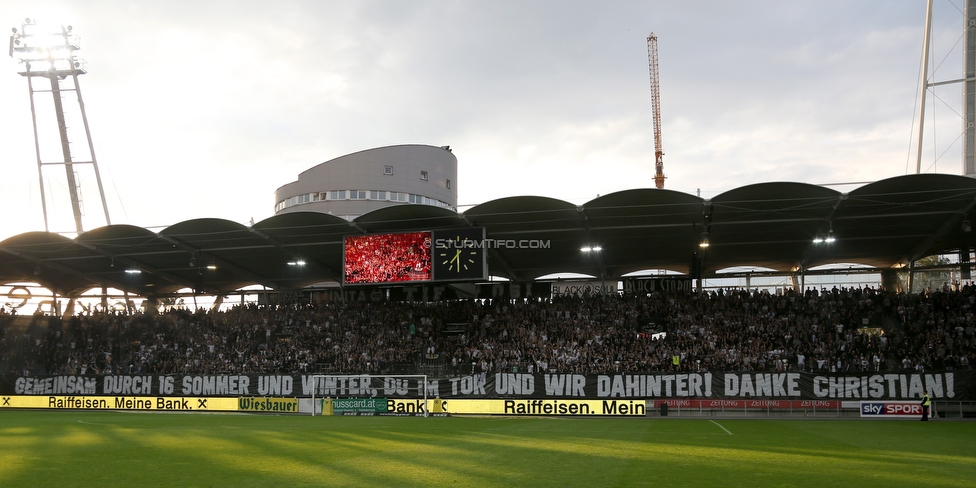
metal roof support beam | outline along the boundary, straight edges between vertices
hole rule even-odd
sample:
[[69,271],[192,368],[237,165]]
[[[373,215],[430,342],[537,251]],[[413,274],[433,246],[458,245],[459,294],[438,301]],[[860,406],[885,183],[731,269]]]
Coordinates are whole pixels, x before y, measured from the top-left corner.
[[[194,287],[192,283],[188,284],[185,279],[175,274],[160,270],[143,262],[139,261],[123,256],[116,255],[110,252],[102,250],[99,247],[86,242],[75,240],[76,244],[92,251],[119,262],[125,266],[138,269],[149,273],[176,284]],[[206,289],[202,289],[199,291],[214,294],[218,294],[220,290]],[[127,287],[115,287],[125,291],[130,291]],[[130,290],[141,293],[144,290]]]
[[888,218],[916,217],[931,216],[949,215],[968,212],[972,206],[970,205],[963,210],[957,209],[953,209],[940,211],[918,212],[909,212],[893,214],[886,213],[884,214],[847,216],[836,219],[833,221],[848,221],[869,219]]
[[476,227],[473,223],[469,221],[466,215],[462,214],[458,214],[459,219],[464,222],[466,226],[471,227]]
[[[292,255],[293,259],[298,257],[290,254],[283,243],[271,236],[259,230],[249,226],[249,231],[260,237],[280,251],[286,254]],[[342,281],[342,273],[325,264],[320,261],[313,259],[309,259],[304,256],[300,257],[308,263],[310,262],[321,268],[326,270],[331,274],[333,278],[340,282]]]
[[944,237],[953,227],[960,226],[962,222],[973,208],[976,207],[976,198],[964,208],[958,211],[958,216],[952,219],[947,220],[941,227],[918,246],[912,250],[910,255],[906,257],[909,261],[909,263],[913,263],[924,256],[933,244]]
[[579,206],[576,208],[578,217],[579,217],[580,223],[584,230],[588,230],[589,228],[588,216],[583,206]]
[[505,271],[510,277],[512,281],[518,281],[521,279],[520,275],[516,272],[514,268],[502,254],[498,249],[489,249],[489,258],[494,257],[495,260],[501,264]]
[[[47,262],[37,259],[30,255],[4,247],[0,247],[0,251],[29,261],[40,267],[43,262],[44,266],[65,274],[77,277],[87,282],[92,281],[91,277],[73,268],[68,267],[58,263],[51,262]],[[46,288],[65,297],[74,298],[78,296],[60,288],[54,283],[44,280],[39,273],[33,279]],[[99,279],[100,284],[110,286],[114,288],[121,289],[125,288],[125,284],[109,279]]]
[[[595,239],[590,225],[589,218],[584,207],[582,206],[577,206],[577,214],[580,220],[581,228],[586,235],[588,240],[587,246],[596,245],[600,245],[602,248],[602,244]],[[600,277],[601,281],[608,279],[609,272],[607,267],[605,258],[603,252],[597,252],[599,256],[597,264],[600,272]]]
[[[795,264],[794,267],[799,269],[802,273],[807,267],[817,245],[811,242]],[[837,210],[843,202],[847,200],[849,196],[845,193],[842,193],[837,199],[832,206],[831,209],[823,219],[828,223],[828,232],[832,231],[832,223]]]
[[349,225],[354,228],[358,231],[363,234],[369,234],[370,232],[360,226],[357,222],[353,221],[349,221]]
[[[280,288],[275,282],[269,281],[262,277],[252,272],[218,257],[210,253],[206,253],[209,259],[213,259],[215,264],[221,267],[227,268],[233,272],[244,276],[258,284],[276,289]],[[160,238],[178,248],[190,253],[192,258],[195,255],[201,255],[203,251],[175,238],[161,234],[157,234]],[[190,287],[195,286],[191,283]]]

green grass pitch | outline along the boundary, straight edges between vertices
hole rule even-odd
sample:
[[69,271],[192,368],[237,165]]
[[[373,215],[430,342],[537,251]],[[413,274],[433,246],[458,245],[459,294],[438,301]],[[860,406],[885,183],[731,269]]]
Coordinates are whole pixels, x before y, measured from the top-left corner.
[[692,419],[661,418],[631,419],[347,417],[39,411],[0,411],[0,485],[6,488],[54,486],[200,486],[403,486],[468,487],[648,486],[919,487],[971,487],[976,485],[976,423],[959,421],[797,420]]

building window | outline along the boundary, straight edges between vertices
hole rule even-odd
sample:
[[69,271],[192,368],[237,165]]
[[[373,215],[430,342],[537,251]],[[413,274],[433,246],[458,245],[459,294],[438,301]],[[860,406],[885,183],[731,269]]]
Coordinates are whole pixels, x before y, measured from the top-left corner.
[[421,171],[420,177],[421,181],[428,181],[429,178],[428,173],[427,171]]
[[389,165],[385,165],[384,168],[384,175],[392,175],[393,173],[393,166]]
[[451,181],[452,180],[448,179],[446,181],[446,187],[447,189],[451,189]]
[[370,199],[373,200],[386,200],[386,191],[381,191],[371,190],[370,193]]
[[330,200],[344,200],[346,197],[346,191],[344,190],[338,190],[340,191],[332,190],[334,191],[330,191]]

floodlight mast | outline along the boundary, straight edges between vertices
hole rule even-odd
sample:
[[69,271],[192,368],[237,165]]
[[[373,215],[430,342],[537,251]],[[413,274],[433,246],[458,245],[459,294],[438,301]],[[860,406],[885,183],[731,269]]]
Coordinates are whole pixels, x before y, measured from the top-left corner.
[[[9,55],[20,62],[24,67],[18,73],[27,78],[31,104],[31,110],[45,231],[50,231],[43,177],[43,165],[64,165],[68,190],[77,234],[83,233],[81,202],[74,164],[92,164],[104,214],[106,225],[111,224],[105,196],[95,156],[93,144],[78,80],[78,75],[87,73],[83,62],[74,55],[80,48],[80,38],[72,32],[72,27],[63,25],[56,29],[46,30],[31,19],[26,19],[19,29],[13,27],[9,47]],[[35,90],[33,80],[37,77],[49,79],[60,140],[63,162],[43,162],[41,152],[35,94],[47,90]],[[64,91],[75,91],[88,145],[91,161],[75,161],[72,156],[62,97]],[[62,87],[62,82],[70,78],[73,83],[73,87]]]

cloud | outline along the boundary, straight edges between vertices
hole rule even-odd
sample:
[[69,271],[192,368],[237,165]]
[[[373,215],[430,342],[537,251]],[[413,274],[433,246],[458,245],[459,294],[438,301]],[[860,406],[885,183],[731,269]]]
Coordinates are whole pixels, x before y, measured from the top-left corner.
[[[34,6],[39,12],[61,10],[81,37],[89,71],[81,81],[113,221],[145,226],[167,225],[190,218],[217,217],[243,222],[272,215],[274,190],[315,164],[366,148],[405,143],[451,145],[459,160],[459,200],[466,205],[517,194],[536,194],[582,203],[600,194],[653,185],[653,147],[646,37],[653,30],[659,37],[666,188],[709,196],[746,184],[779,179],[817,183],[875,180],[906,172],[912,135],[924,8],[918,5],[865,2],[665,2],[378,1],[176,2],[108,1],[80,7],[70,2],[44,2]],[[41,227],[26,84],[9,61],[0,77],[0,99],[7,115],[0,136],[0,157],[8,175],[1,184],[3,203],[27,216],[3,228],[5,236]],[[939,110],[948,121],[932,123],[944,145],[924,153],[946,155],[925,167],[957,173],[958,151],[945,149],[958,134],[959,121],[952,119],[953,96],[947,92]],[[941,5],[934,36],[942,53],[950,53],[962,22],[948,4]],[[23,4],[0,0],[0,12],[24,10]],[[88,209],[96,211],[97,196],[85,194]],[[939,74],[955,70],[947,60]],[[19,12],[6,22],[19,26]]]

